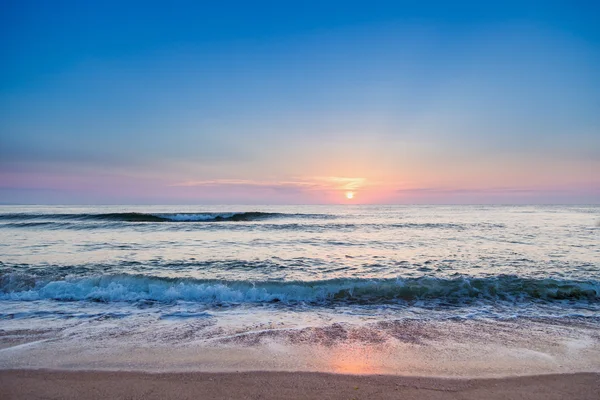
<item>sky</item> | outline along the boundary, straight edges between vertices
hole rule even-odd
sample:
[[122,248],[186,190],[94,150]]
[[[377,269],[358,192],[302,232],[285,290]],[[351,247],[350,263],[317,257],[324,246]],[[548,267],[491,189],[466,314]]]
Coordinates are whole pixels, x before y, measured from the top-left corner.
[[0,203],[39,204],[548,204],[600,203],[600,4],[596,1],[289,1],[59,1],[0,0]]

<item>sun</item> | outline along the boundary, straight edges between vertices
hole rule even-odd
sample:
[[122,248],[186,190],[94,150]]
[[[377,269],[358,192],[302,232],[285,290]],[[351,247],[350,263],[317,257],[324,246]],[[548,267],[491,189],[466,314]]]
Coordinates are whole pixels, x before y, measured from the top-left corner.
[[354,192],[348,191],[345,195],[348,200],[349,200],[353,199],[354,195]]

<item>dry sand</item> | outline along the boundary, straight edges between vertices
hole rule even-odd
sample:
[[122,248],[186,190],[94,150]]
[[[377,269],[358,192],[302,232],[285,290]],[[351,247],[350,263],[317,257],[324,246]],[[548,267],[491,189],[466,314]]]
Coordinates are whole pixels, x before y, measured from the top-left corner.
[[14,399],[358,399],[545,399],[591,399],[598,400],[600,396],[600,374],[588,373],[549,375],[492,379],[455,379],[404,377],[384,375],[349,375],[299,372],[182,373],[96,372],[41,370],[2,370],[0,374],[0,398],[5,400]]

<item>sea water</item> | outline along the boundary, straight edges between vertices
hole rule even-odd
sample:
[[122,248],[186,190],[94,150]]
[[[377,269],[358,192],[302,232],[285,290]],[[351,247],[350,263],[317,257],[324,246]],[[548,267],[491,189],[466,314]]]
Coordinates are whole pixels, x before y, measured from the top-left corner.
[[[15,344],[31,342],[31,336],[66,346],[77,341],[100,343],[110,337],[126,348],[144,345],[174,348],[242,343],[245,347],[275,339],[283,344],[335,346],[350,342],[386,344],[395,341],[422,343],[442,326],[483,327],[498,336],[507,325],[545,321],[544,327],[583,325],[589,334],[572,338],[570,346],[597,344],[596,330],[600,325],[600,206],[331,206],[0,206],[0,333],[13,358]],[[6,352],[0,350],[0,364],[8,365]]]

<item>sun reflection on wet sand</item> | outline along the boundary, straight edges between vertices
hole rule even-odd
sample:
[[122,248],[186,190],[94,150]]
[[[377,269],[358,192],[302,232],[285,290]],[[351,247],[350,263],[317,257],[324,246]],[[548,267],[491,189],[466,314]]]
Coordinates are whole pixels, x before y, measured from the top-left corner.
[[387,363],[383,362],[383,358],[387,358],[384,352],[380,349],[370,346],[360,346],[348,345],[346,346],[341,346],[330,349],[327,353],[328,357],[326,361],[329,365],[329,370],[334,373],[355,374],[374,374],[388,372],[382,367]]

